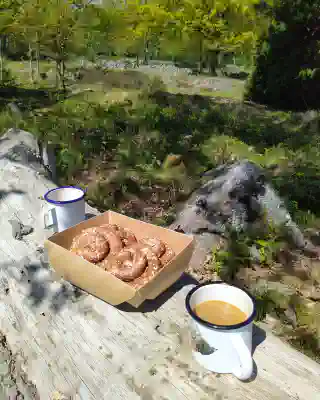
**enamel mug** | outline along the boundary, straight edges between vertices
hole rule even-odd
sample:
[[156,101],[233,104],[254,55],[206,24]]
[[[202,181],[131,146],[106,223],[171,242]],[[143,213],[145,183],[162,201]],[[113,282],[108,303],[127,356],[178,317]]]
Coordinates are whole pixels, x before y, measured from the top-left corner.
[[82,188],[73,186],[64,186],[49,190],[44,196],[44,198],[49,204],[53,206],[48,212],[44,214],[44,224],[46,228],[55,227],[56,231],[60,232],[85,220],[85,192]]
[[[241,380],[247,380],[253,375],[252,342],[252,326],[256,311],[255,302],[252,296],[243,290],[235,286],[229,285],[220,281],[199,285],[193,288],[188,294],[186,298],[186,307],[188,312],[192,318],[193,328],[196,332],[197,336],[205,343],[210,350],[204,354],[197,350],[193,350],[193,356],[198,363],[208,370],[218,373],[230,373]],[[235,306],[245,313],[246,319],[242,322],[235,325],[217,325],[203,320],[195,313],[194,308],[200,303],[212,300],[216,300],[225,302]]]

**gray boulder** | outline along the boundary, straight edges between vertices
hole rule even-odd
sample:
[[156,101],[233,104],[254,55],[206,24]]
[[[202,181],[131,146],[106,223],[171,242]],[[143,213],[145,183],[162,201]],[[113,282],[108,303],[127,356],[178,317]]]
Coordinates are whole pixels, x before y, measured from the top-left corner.
[[[229,165],[225,165],[204,174],[204,178],[208,178],[207,182],[196,191],[181,211],[172,228],[200,236],[206,232],[228,237],[231,231],[242,232],[247,230],[259,221],[265,215],[276,226],[283,227],[289,239],[296,248],[307,251],[311,255],[318,255],[317,248],[307,241],[299,228],[294,222],[283,203],[267,179],[263,169],[251,162],[244,160]],[[216,243],[212,242],[211,248]]]

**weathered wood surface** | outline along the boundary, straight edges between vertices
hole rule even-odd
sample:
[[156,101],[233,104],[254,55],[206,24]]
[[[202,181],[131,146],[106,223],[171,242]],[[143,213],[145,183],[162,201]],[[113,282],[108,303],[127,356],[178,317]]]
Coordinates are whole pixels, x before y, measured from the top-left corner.
[[[189,338],[189,319],[184,309],[185,295],[194,283],[186,276],[154,302],[147,303],[136,311],[125,304],[116,308],[74,288],[56,277],[49,268],[41,249],[45,237],[51,234],[43,229],[43,216],[46,206],[41,197],[53,184],[39,173],[39,165],[31,158],[15,157],[13,150],[21,150],[20,141],[34,148],[35,142],[25,133],[19,133],[0,140],[0,329],[11,351],[10,368],[6,366],[0,351],[0,376],[2,383],[14,365],[16,384],[27,399],[32,398],[47,399],[109,399],[177,400],[190,399],[239,399],[258,400],[287,399],[304,400],[317,399],[320,395],[320,365],[309,359],[269,333],[265,336],[264,327],[255,329],[255,342],[257,346],[254,353],[257,370],[256,377],[249,383],[240,382],[230,375],[217,376],[203,370],[191,360]],[[32,225],[36,230],[21,241],[13,239],[9,219],[19,219],[23,224]]]

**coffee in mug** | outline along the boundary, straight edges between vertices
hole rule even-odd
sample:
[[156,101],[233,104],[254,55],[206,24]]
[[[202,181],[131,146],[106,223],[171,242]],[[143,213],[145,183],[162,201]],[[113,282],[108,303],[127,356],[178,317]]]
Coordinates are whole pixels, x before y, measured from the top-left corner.
[[195,286],[188,294],[186,298],[186,307],[188,312],[192,318],[197,334],[207,346],[211,350],[204,353],[199,351],[194,350],[193,355],[197,362],[207,369],[217,373],[231,373],[241,380],[246,380],[250,378],[253,372],[252,345],[252,326],[255,314],[255,302],[252,296],[238,287],[219,281],[211,283]]
[[220,325],[226,325],[228,326],[241,323],[247,319],[247,315],[237,307],[234,305],[223,301],[217,300],[208,300],[210,301],[205,301],[196,305],[194,311],[198,316],[200,318],[213,324]]

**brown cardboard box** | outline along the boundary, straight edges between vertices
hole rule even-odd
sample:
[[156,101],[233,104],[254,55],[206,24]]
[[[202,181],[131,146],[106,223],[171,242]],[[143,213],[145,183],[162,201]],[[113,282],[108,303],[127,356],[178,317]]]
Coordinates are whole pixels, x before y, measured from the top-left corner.
[[[117,305],[127,301],[136,308],[147,299],[153,299],[163,292],[175,282],[182,274],[186,270],[192,255],[194,244],[193,236],[183,234],[137,220],[128,217],[111,211],[108,211],[98,216],[90,219],[59,233],[54,234],[45,243],[48,253],[50,264],[62,277],[75,285],[99,298],[100,298],[113,305]],[[108,223],[113,223],[128,228],[133,231],[138,240],[147,237],[156,237],[167,243],[172,247],[176,254],[175,258],[162,269],[147,285],[137,290],[95,265],[70,252],[69,249],[74,237],[84,229],[90,227],[99,226]]]

